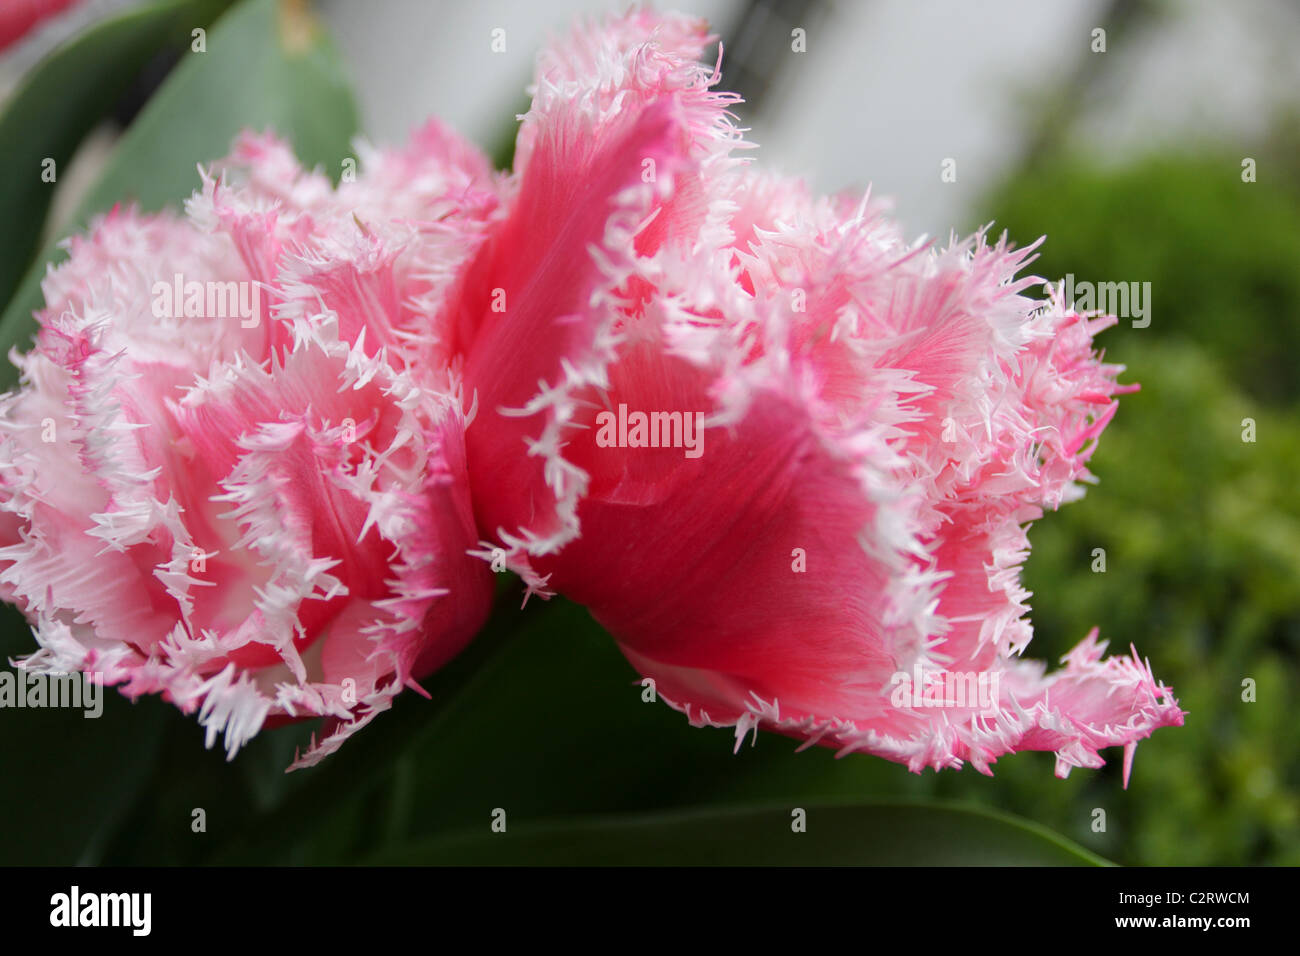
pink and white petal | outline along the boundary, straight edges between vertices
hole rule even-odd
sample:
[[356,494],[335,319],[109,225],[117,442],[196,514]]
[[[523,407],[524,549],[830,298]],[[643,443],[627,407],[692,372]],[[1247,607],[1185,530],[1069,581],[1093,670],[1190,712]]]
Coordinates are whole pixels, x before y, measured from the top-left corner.
[[634,238],[677,197],[677,186],[739,138],[725,110],[735,99],[708,89],[717,77],[696,60],[707,37],[693,20],[646,37],[639,15],[606,30],[579,31],[570,43],[540,57],[533,108],[523,119],[517,152],[518,192],[509,217],[493,234],[467,273],[457,307],[456,342],[465,356],[465,387],[477,400],[480,417],[468,434],[470,469],[475,476],[479,525],[508,548],[512,565],[525,572],[531,586],[541,587],[540,579],[528,575],[528,558],[553,552],[578,534],[576,506],[587,486],[587,476],[563,452],[579,409],[579,391],[606,387],[606,367],[615,357],[618,339],[614,326],[633,270]]

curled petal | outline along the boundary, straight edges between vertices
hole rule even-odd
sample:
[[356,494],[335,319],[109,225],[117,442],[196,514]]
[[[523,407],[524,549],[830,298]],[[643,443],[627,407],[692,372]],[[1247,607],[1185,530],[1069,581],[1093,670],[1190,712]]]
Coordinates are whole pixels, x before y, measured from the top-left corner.
[[614,324],[631,273],[634,247],[677,195],[679,177],[694,177],[709,156],[722,156],[739,137],[725,110],[736,98],[710,90],[718,76],[697,61],[709,38],[701,22],[672,17],[647,33],[649,14],[634,14],[607,30],[584,28],[539,59],[533,107],[523,119],[516,156],[517,193],[508,217],[496,228],[466,274],[456,312],[456,350],[465,356],[465,387],[477,397],[482,424],[468,435],[470,467],[480,482],[476,503],[479,524],[505,546],[511,563],[538,589],[543,583],[529,572],[530,557],[552,552],[579,533],[575,505],[586,489],[588,478],[564,453],[581,409],[579,395],[607,387],[607,370],[618,340]]

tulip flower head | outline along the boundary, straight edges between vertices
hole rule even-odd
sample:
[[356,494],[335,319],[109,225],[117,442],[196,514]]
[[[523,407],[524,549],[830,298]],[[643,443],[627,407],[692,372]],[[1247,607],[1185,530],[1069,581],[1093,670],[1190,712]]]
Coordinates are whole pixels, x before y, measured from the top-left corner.
[[[866,751],[919,769],[973,765],[983,773],[1002,754],[1026,749],[1055,751],[1058,773],[1101,765],[1100,748],[1135,743],[1184,714],[1135,655],[1107,659],[1094,631],[1052,672],[1022,656],[1033,634],[1019,572],[1028,551],[1027,525],[1080,494],[1096,439],[1115,412],[1120,367],[1103,362],[1092,341],[1114,318],[1078,315],[1057,299],[1025,295],[1043,281],[1022,274],[1033,254],[981,233],[943,248],[907,240],[870,196],[823,198],[742,160],[743,140],[705,51],[713,39],[699,20],[635,13],[602,27],[581,27],[539,58],[533,107],[522,121],[512,206],[471,263],[458,306],[457,337],[482,414],[466,441],[476,514],[488,541],[541,592],[554,590],[586,605],[662,697],[698,725],[735,727],[736,743],[760,727],[847,752]],[[485,290],[499,289],[508,306],[494,313]]]
[[1034,253],[982,232],[943,246],[908,240],[871,195],[823,197],[752,164],[703,21],[639,10],[599,25],[583,25],[542,53],[509,176],[435,122],[399,151],[365,151],[362,176],[335,189],[270,137],[244,135],[230,159],[208,171],[184,218],[119,210],[98,221],[47,280],[36,348],[18,360],[23,382],[0,406],[0,588],[32,621],[40,647],[26,667],[96,672],[129,695],[160,692],[236,748],[269,721],[324,715],[329,726],[299,765],[317,761],[470,639],[486,615],[491,558],[521,574],[530,595],[561,594],[587,606],[658,695],[697,725],[734,727],[736,746],[758,729],[922,768],[990,767],[1000,756],[1022,750],[1054,751],[1058,774],[1102,764],[1102,748],[1124,746],[1126,781],[1135,743],[1185,715],[1137,654],[1107,658],[1094,630],[1052,671],[1024,656],[1033,634],[1021,577],[1031,523],[1083,494],[1090,458],[1126,387],[1093,343],[1114,318],[1076,312],[1027,270]]
[[475,231],[496,200],[492,173],[440,127],[431,125],[402,153],[369,155],[374,172],[335,192],[326,178],[301,171],[285,146],[270,137],[244,136],[232,157],[208,174],[184,217],[116,209],[68,244],[69,260],[48,274],[36,347],[17,361],[23,384],[0,404],[1,589],[31,620],[40,649],[23,662],[29,670],[84,671],[132,696],[156,692],[202,720],[210,744],[222,733],[230,755],[268,723],[310,716],[327,717],[325,734],[300,761],[313,763],[390,705],[393,696],[457,652],[486,618],[492,575],[466,552],[475,539],[465,464],[466,415],[456,379],[446,367],[406,363],[414,340],[423,356],[433,345],[418,303],[444,281],[422,264],[456,234],[455,248],[472,249]]

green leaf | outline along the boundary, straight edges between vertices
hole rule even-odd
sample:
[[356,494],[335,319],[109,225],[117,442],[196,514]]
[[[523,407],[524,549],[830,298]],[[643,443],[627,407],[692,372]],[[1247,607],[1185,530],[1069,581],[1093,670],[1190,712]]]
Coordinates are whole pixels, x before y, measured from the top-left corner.
[[[519,593],[512,579],[502,580],[497,593],[497,611],[465,650],[421,684],[430,698],[409,691],[401,695],[390,709],[319,765],[290,775],[283,800],[218,852],[214,859],[218,863],[302,862],[306,853],[313,862],[342,860],[351,852],[338,820],[357,816],[357,805],[370,797],[396,770],[401,798],[389,801],[387,810],[403,806],[403,818],[409,811],[413,768],[409,758],[437,734],[447,718],[458,713],[478,697],[485,682],[510,656],[508,650],[522,638],[546,630],[545,623],[562,604],[531,604],[525,612],[518,611]],[[266,788],[268,773],[283,779],[287,760],[276,767],[249,772],[254,790]],[[389,819],[382,827],[394,839],[405,831],[392,829],[401,819]],[[355,842],[373,846],[369,832],[361,832]],[[438,766],[428,766],[423,769],[437,775]]]
[[[319,845],[311,857],[316,862],[353,862],[377,854],[374,862],[694,862],[684,844],[700,843],[700,861],[748,863],[748,843],[763,851],[761,832],[810,842],[773,845],[771,852],[805,853],[797,859],[774,855],[772,862],[892,862],[892,858],[868,858],[855,849],[873,843],[886,848],[889,832],[916,836],[895,846],[921,863],[943,849],[945,863],[978,853],[982,862],[1048,861],[1095,863],[1100,859],[1028,824],[973,810],[936,807],[927,798],[937,776],[912,774],[896,764],[864,754],[837,760],[832,749],[814,748],[797,754],[797,741],[765,732],[735,752],[731,729],[697,729],[661,701],[652,701],[613,640],[581,606],[556,598],[479,675],[471,691],[436,717],[406,752],[415,769],[413,782],[398,771],[385,781],[391,804],[417,807],[408,820],[398,821],[383,802],[368,797],[373,824],[355,833],[351,846]],[[810,809],[808,833],[790,833],[792,807]],[[507,809],[509,837],[488,830],[492,809]],[[957,839],[965,821],[976,821],[971,840]],[[662,844],[673,852],[662,857],[638,848]],[[861,803],[865,793],[877,802],[869,820]],[[493,838],[522,841],[508,853]],[[982,789],[987,779],[968,773],[970,786]],[[679,825],[683,843],[664,843]],[[493,620],[499,627],[511,612],[503,608]],[[574,858],[558,856],[566,845],[574,847]],[[722,836],[707,836],[716,824]]]
[[435,702],[404,693],[392,710],[320,766],[289,776],[311,782],[247,835],[246,846],[221,855],[219,862],[350,863],[384,845],[421,841],[479,826],[493,806],[507,806],[520,819],[535,821],[715,806],[721,809],[781,801],[800,806],[858,800],[865,794],[892,800],[925,799],[936,776],[911,774],[898,765],[865,754],[838,761],[826,747],[796,753],[797,741],[766,733],[736,753],[731,729],[698,729],[661,701],[647,702],[637,674],[585,608],[559,598],[531,603],[521,619],[516,595],[450,667],[426,684]]
[[[224,156],[242,128],[273,129],[288,140],[306,166],[321,164],[328,172],[338,171],[357,127],[356,107],[334,45],[313,23],[305,19],[297,4],[278,4],[270,0],[245,0],[220,19],[206,39],[206,52],[189,52],[125,134],[101,176],[75,214],[72,228],[82,228],[92,217],[119,202],[135,202],[146,212],[181,203],[198,186],[197,165]],[[28,272],[0,321],[0,353],[27,346],[34,327],[33,311],[41,306],[40,282],[49,261],[63,256],[50,246]],[[13,383],[16,371],[5,366],[0,386]]]
[[805,806],[805,832],[794,832],[796,808],[753,808],[695,811],[607,818],[560,824],[516,825],[508,815],[506,832],[492,833],[487,815],[478,831],[441,837],[396,848],[370,862],[396,864],[609,865],[906,865],[1103,866],[1108,862],[1036,824],[996,813],[943,804],[864,803],[855,805]]
[[0,120],[0,141],[6,145],[0,156],[0,180],[12,187],[0,193],[0,218],[7,226],[0,236],[0,303],[7,303],[36,251],[56,185],[42,180],[45,159],[54,160],[56,177],[86,135],[120,99],[145,64],[162,50],[188,49],[193,27],[206,26],[225,4],[222,0],[165,0],[130,10],[98,23],[54,51],[31,71],[6,105]]
[[[0,775],[0,816],[9,822],[5,838],[0,844],[0,865],[91,865],[101,862],[110,835],[142,794],[156,757],[170,706],[153,698],[134,705],[112,688],[101,688],[102,715],[88,719],[84,710],[44,707],[35,709],[8,707],[0,710],[0,754],[4,755],[5,774]],[[35,643],[16,609],[0,606],[0,661],[18,657],[35,650]]]
[[794,806],[851,802],[869,794],[873,799],[918,800],[927,798],[937,776],[912,774],[897,764],[863,754],[836,760],[833,748],[813,748],[796,753],[799,741],[765,731],[736,750],[733,729],[696,728],[661,700],[650,701],[638,675],[609,636],[582,607],[556,597],[535,626],[519,636],[458,706],[447,710],[411,753],[418,771],[412,801],[419,808],[403,837],[415,841],[479,826],[492,807],[507,806],[519,819],[538,820],[716,807],[753,806],[778,801]]

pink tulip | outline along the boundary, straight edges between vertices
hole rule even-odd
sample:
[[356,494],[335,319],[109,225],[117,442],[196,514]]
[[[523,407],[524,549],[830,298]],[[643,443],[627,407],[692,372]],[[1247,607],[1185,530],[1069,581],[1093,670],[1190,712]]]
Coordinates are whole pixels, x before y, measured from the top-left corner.
[[907,241],[870,200],[813,198],[800,184],[758,173],[735,154],[744,145],[728,111],[737,98],[713,90],[718,73],[700,62],[711,39],[699,21],[638,12],[604,27],[580,29],[540,58],[533,106],[522,122],[508,215],[496,222],[453,293],[449,340],[464,357],[464,387],[478,399],[479,417],[465,439],[483,548],[523,574],[533,593],[559,592],[586,605],[660,695],[697,725],[733,726],[737,744],[760,727],[848,752],[865,750],[919,770],[972,764],[984,774],[999,755],[1022,750],[1054,750],[1060,777],[1075,766],[1098,767],[1104,746],[1126,747],[1125,779],[1135,742],[1184,718],[1175,699],[1136,656],[1106,658],[1093,632],[1052,673],[1021,656],[1032,636],[1019,570],[1028,552],[1027,524],[1081,494],[1095,440],[1116,410],[1118,366],[1102,363],[1092,338],[1114,319],[1081,317],[1056,300],[1038,301],[1023,294],[1042,280],[1019,276],[1032,255],[979,235],[943,249]]
[[5,50],[27,35],[41,23],[61,13],[81,0],[5,0],[4,6],[0,6],[0,51]]
[[498,179],[478,157],[440,127],[431,124],[403,152],[362,155],[364,175],[335,191],[322,175],[303,173],[286,147],[269,137],[245,136],[189,203],[189,218],[114,210],[69,244],[70,259],[48,274],[36,348],[17,358],[23,384],[0,403],[0,593],[25,611],[41,648],[23,663],[34,670],[89,672],[131,697],[158,692],[205,725],[209,747],[222,732],[231,755],[268,722],[326,716],[324,735],[297,763],[312,764],[391,705],[391,698],[458,652],[486,618],[492,583],[488,567],[467,553],[476,541],[465,463],[466,414],[457,375],[439,361],[424,302],[436,298],[498,204]]
[[[575,34],[540,59],[534,103],[520,130],[513,177],[497,177],[476,152],[433,123],[400,152],[366,153],[361,177],[334,190],[271,138],[247,136],[189,204],[189,220],[114,212],[48,278],[37,349],[21,361],[24,383],[0,408],[0,589],[32,619],[41,647],[26,667],[95,671],[130,695],[161,691],[235,749],[268,721],[327,715],[327,735],[298,764],[315,762],[467,642],[485,615],[490,577],[469,549],[519,571],[532,594],[560,592],[588,606],[660,695],[696,723],[768,730],[922,767],[988,766],[1013,750],[1054,750],[1059,771],[1101,764],[1100,748],[1135,743],[1184,714],[1137,656],[1108,659],[1092,633],[1054,674],[1020,656],[1032,636],[1018,571],[1028,551],[1027,524],[1080,494],[1096,439],[1115,412],[1120,367],[1102,363],[1092,337],[1112,321],[1027,297],[1031,253],[977,236],[942,250],[905,241],[873,202],[811,197],[800,184],[757,173],[735,153],[745,145],[704,51],[713,42],[701,21],[641,12]],[[209,290],[230,287],[265,307],[215,310]]]

